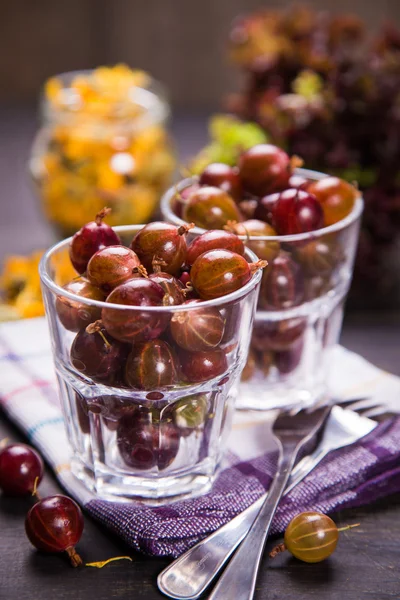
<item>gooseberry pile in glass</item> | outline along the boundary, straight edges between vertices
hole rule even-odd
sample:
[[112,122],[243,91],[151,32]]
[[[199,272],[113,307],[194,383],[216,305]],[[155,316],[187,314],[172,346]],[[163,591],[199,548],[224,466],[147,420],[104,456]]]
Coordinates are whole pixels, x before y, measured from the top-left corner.
[[[89,410],[102,413],[109,430],[116,432],[116,444],[124,464],[134,469],[165,469],[173,462],[178,452],[181,439],[202,428],[211,411],[207,393],[190,393],[190,387],[228,378],[236,346],[237,304],[232,300],[218,307],[204,302],[218,299],[239,290],[251,280],[253,273],[267,264],[262,260],[252,264],[245,259],[245,245],[233,232],[210,232],[188,244],[187,235],[193,225],[177,227],[163,222],[149,223],[137,232],[128,245],[124,246],[115,231],[103,221],[108,211],[104,209],[93,222],[86,224],[72,239],[69,252],[71,261],[79,276],[63,287],[76,298],[58,295],[55,309],[63,327],[76,334],[70,348],[70,364],[82,377],[83,384],[105,386],[103,397],[86,399],[76,391],[76,411],[81,431],[85,434],[90,432]],[[118,389],[131,390],[144,402],[131,402],[128,394],[118,395]],[[182,389],[182,393],[169,407],[167,397],[169,391]],[[88,299],[91,304],[79,300]]]
[[[351,213],[359,193],[356,187],[335,176],[327,176],[319,180],[309,180],[295,172],[302,161],[297,157],[291,157],[282,149],[271,144],[264,143],[256,145],[242,153],[234,166],[221,163],[211,163],[200,173],[197,181],[177,192],[171,207],[178,217],[206,230],[219,228],[240,236],[259,258],[269,263],[264,270],[258,308],[262,311],[282,311],[321,297],[335,287],[337,271],[345,260],[346,241],[337,233],[322,230],[341,221]],[[266,323],[256,323],[248,364],[243,376],[249,379],[257,366],[267,373],[274,363],[282,376],[292,372],[298,364],[302,353],[305,319],[294,318]],[[285,237],[303,233],[299,240]]]

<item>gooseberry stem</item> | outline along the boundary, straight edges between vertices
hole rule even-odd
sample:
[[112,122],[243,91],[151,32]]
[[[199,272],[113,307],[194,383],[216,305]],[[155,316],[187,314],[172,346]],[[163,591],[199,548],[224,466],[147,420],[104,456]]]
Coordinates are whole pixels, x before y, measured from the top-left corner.
[[162,272],[162,268],[167,266],[167,262],[162,259],[162,258],[155,256],[153,257],[152,263],[153,273],[158,273]]
[[300,157],[296,155],[293,155],[290,159],[290,165],[292,169],[294,169],[302,167],[304,163],[304,160]]
[[264,269],[268,264],[268,261],[264,260],[258,260],[258,261],[249,265],[250,269],[252,275],[257,271],[260,269]]
[[341,528],[338,528],[338,532],[341,532],[349,530],[360,526],[360,523],[355,523],[357,524],[348,525]]
[[37,490],[37,486],[39,481],[39,477],[36,477],[34,481],[34,486],[32,492],[32,496],[37,498],[38,502],[39,501],[41,500],[41,496],[39,494]]
[[111,348],[111,344],[110,343],[107,339],[104,334],[101,330],[102,326],[102,320],[98,320],[93,323],[89,324],[86,328],[86,333],[91,334],[98,333],[102,338],[107,348],[109,349]]
[[112,210],[111,208],[105,207],[98,213],[96,214],[95,221],[98,226],[100,226],[103,220]]
[[100,569],[112,562],[122,560],[128,560],[132,562],[132,558],[128,556],[122,556],[118,557],[114,557],[103,561],[94,562],[90,563],[86,563],[85,567],[92,567]]
[[0,450],[4,448],[8,445],[9,439],[10,438],[3,438],[0,442]]
[[269,557],[271,558],[275,558],[278,554],[286,551],[286,547],[284,543],[281,543],[274,547],[270,553],[269,552]]
[[146,269],[143,265],[139,265],[139,266],[134,268],[132,272],[133,273],[137,273],[141,275],[143,277],[148,278],[148,273]]
[[194,289],[192,284],[189,282],[187,282],[185,287],[182,291],[183,295],[186,297],[187,294],[193,292]]
[[191,224],[180,226],[177,231],[178,235],[183,236],[181,235],[186,235],[189,231],[195,227],[195,224],[193,223],[189,223]]
[[83,565],[83,561],[79,555],[76,551],[74,547],[71,547],[66,549],[66,551],[70,559],[70,561],[73,567],[78,567]]

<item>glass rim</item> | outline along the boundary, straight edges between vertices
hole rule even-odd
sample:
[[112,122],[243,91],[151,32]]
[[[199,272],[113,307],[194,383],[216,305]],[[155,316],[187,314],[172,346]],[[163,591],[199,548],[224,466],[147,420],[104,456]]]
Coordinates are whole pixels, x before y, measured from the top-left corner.
[[[269,236],[243,235],[237,236],[243,241],[260,241],[295,242],[308,241],[333,233],[340,231],[358,220],[362,213],[364,206],[364,201],[361,192],[355,202],[352,211],[343,219],[331,225],[312,231],[296,234]],[[175,225],[186,225],[189,223],[182,219],[175,214],[172,209],[171,204],[176,192],[180,192],[187,187],[198,181],[198,176],[192,176],[184,179],[168,189],[163,195],[160,204],[162,215],[167,221]],[[312,170],[301,168],[294,169],[294,174],[316,181],[329,176],[328,174]],[[200,235],[209,230],[196,226],[190,230],[192,234]]]
[[[81,110],[73,110],[66,106],[58,108],[52,108],[51,103],[45,95],[43,86],[41,94],[40,101],[45,119],[52,123],[63,118],[70,119],[80,115],[95,120],[103,120],[107,126],[111,127],[122,120],[130,120],[135,123],[135,129],[143,129],[151,125],[165,122],[169,117],[171,112],[165,87],[158,81],[148,74],[149,82],[148,86],[131,86],[137,98],[126,98],[127,105],[137,106],[143,109],[142,113],[135,115],[120,117],[113,117],[109,120],[104,119],[101,115],[93,115]],[[76,69],[78,70],[67,71],[54,75],[50,78],[58,78],[62,83],[66,89],[70,81],[75,77],[84,74],[92,74],[97,69]]]
[[[199,308],[218,307],[235,301],[245,297],[259,284],[262,274],[262,269],[258,269],[244,286],[235,291],[215,299],[201,301],[201,304],[195,303],[184,305],[183,304],[171,306],[137,306],[116,304],[82,297],[66,290],[61,286],[55,283],[49,272],[49,263],[53,255],[64,247],[68,247],[72,239],[72,236],[51,246],[43,255],[39,264],[39,274],[42,285],[54,293],[59,297],[63,297],[78,303],[96,307],[130,311],[156,313],[160,312],[165,313],[171,313],[195,310],[199,310]],[[140,231],[146,224],[140,224],[138,225],[126,225],[112,227],[118,233],[132,233]],[[251,249],[245,247],[245,258],[251,259],[251,262],[257,262],[259,259]],[[77,272],[77,278],[81,276]]]

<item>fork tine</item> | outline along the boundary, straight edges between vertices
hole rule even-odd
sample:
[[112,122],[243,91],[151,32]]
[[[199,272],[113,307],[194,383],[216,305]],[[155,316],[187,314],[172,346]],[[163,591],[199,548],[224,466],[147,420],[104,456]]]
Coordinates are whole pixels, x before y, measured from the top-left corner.
[[386,407],[381,405],[378,405],[375,407],[365,411],[366,412],[362,415],[378,421],[382,421],[393,416],[393,413],[389,412]]
[[375,399],[370,397],[366,398],[349,401],[345,403],[340,403],[340,406],[345,407],[346,410],[352,410],[361,414],[363,414],[362,410],[363,411],[369,410],[382,405]]
[[348,399],[334,398],[333,403],[337,404],[343,408],[347,409],[348,408],[352,405],[357,403],[366,401],[370,399],[370,397],[368,396],[360,396],[359,398],[355,397]]

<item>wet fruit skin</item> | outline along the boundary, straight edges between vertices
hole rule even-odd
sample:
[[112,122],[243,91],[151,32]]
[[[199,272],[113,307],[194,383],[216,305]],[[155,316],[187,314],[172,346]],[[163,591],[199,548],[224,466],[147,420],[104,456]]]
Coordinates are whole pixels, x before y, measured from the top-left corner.
[[184,286],[182,282],[177,279],[172,275],[162,272],[156,272],[149,275],[149,279],[153,281],[162,287],[164,291],[163,306],[172,306],[182,304],[185,300]]
[[181,266],[184,264],[186,258],[187,244],[185,238],[189,228],[185,226],[179,227],[163,222],[154,222],[148,224],[136,234],[131,243],[131,248],[138,256],[144,267],[151,273],[153,265],[153,260],[157,259],[164,262],[163,271],[173,275],[179,274]]
[[6,494],[12,496],[22,496],[33,493],[36,478],[38,485],[42,479],[44,470],[43,461],[37,452],[32,448],[24,444],[12,444],[0,450],[0,489]]
[[301,560],[308,563],[315,563],[323,561],[333,553],[337,545],[339,535],[337,526],[331,518],[326,515],[311,511],[302,513],[293,518],[286,529],[284,539],[285,547],[290,551],[292,555]]
[[178,453],[180,441],[180,436],[179,431],[174,423],[161,421],[161,422],[152,421],[151,414],[144,410],[135,409],[130,413],[123,416],[119,421],[117,429],[117,443],[119,451],[123,460],[127,466],[140,470],[147,470],[156,467],[161,470],[167,468],[173,461]]
[[[249,219],[241,223],[229,224],[225,227],[229,227],[237,235],[249,237],[257,237],[264,236],[268,237],[273,236],[277,236],[276,232],[269,224],[257,219]],[[259,258],[270,262],[279,254],[280,245],[278,241],[273,241],[261,240],[259,241],[247,239],[246,246],[250,248],[257,256]]]
[[[102,319],[104,326],[111,336],[120,341],[130,343],[143,341],[158,338],[168,325],[168,314],[155,311],[117,309],[105,306],[102,310]],[[148,278],[135,278],[114,289],[106,299],[106,303],[120,304],[125,306],[140,307],[163,306],[164,290],[160,285]]]
[[233,232],[222,230],[209,230],[195,238],[189,245],[186,258],[186,264],[191,266],[200,255],[207,251],[215,249],[223,249],[232,251],[243,256],[245,252],[245,248],[243,243]]
[[86,329],[79,332],[72,343],[70,355],[71,355],[71,361],[75,369],[97,382],[112,385],[119,376],[121,365],[125,359],[127,350],[125,346],[115,339],[112,339],[104,327],[100,325],[98,331],[94,331],[90,334]]
[[226,356],[223,350],[219,349],[216,349],[203,352],[183,352],[180,354],[181,364],[181,368],[186,380],[193,383],[205,381],[212,379],[224,373],[228,367]]
[[259,144],[251,148],[241,155],[239,162],[239,173],[244,189],[250,193],[260,197],[286,188],[291,172],[290,158],[282,149],[270,144]]
[[230,220],[240,221],[242,218],[241,214],[234,200],[225,192],[217,187],[205,186],[200,188],[191,195],[185,205],[183,211],[183,218],[188,222],[193,222],[197,226],[206,229],[222,229],[225,224]]
[[[64,327],[70,331],[76,332],[84,328],[91,323],[101,318],[101,308],[93,305],[78,302],[65,297],[59,296],[56,301],[56,310],[60,320]],[[101,301],[105,301],[105,296],[104,292],[83,278],[80,277],[63,286],[63,289],[84,298],[92,300]]]
[[79,507],[72,499],[62,495],[57,495],[44,498],[35,504],[30,510],[26,518],[25,525],[26,533],[33,546],[42,551],[55,553],[62,552],[74,547],[80,540],[83,530],[84,525],[82,513]]
[[78,273],[82,274],[86,271],[87,265],[90,259],[96,252],[104,247],[121,244],[120,238],[111,227],[102,221],[108,210],[104,209],[96,216],[96,220],[85,225],[73,236],[70,246],[69,253],[72,264]]
[[137,255],[131,250],[123,246],[110,246],[100,250],[90,259],[87,269],[87,277],[92,284],[102,289],[107,293],[132,278],[140,276],[136,271],[140,265],[140,261]]
[[184,310],[174,313],[171,319],[170,326],[170,332],[175,342],[183,349],[191,351],[204,351],[214,348],[220,344],[224,334],[225,322],[218,309],[211,307],[202,307],[202,302],[198,300],[189,300],[182,306],[189,305],[198,304],[199,308],[195,310]]
[[245,258],[233,252],[226,250],[211,250],[204,253],[197,258],[194,263],[191,270],[191,281],[195,290],[202,299],[207,300],[221,297],[237,290],[244,286],[251,278],[252,274],[250,266]]
[[261,308],[278,310],[283,309],[288,309],[301,303],[304,295],[304,277],[300,266],[295,263],[289,256],[282,252],[269,265],[263,276],[259,300],[259,305]]
[[174,352],[169,344],[162,340],[156,339],[139,344],[135,344],[127,359],[125,367],[125,382],[129,387],[149,391],[162,389],[176,383],[178,379],[177,366],[177,359]]
[[338,222],[350,214],[353,208],[358,195],[358,191],[355,187],[343,180],[337,177],[326,177],[312,183],[308,188],[308,192],[316,196],[323,209],[325,225],[328,226]]
[[204,170],[200,176],[199,183],[202,187],[203,185],[217,187],[221,189],[228,194],[235,200],[237,201],[241,199],[243,192],[241,182],[238,173],[238,169],[222,163],[210,163]]
[[324,226],[324,220],[322,208],[315,196],[310,193],[296,189],[287,189],[279,194],[279,197],[274,205],[272,212],[272,223],[278,234],[283,235],[295,234],[318,230]]

